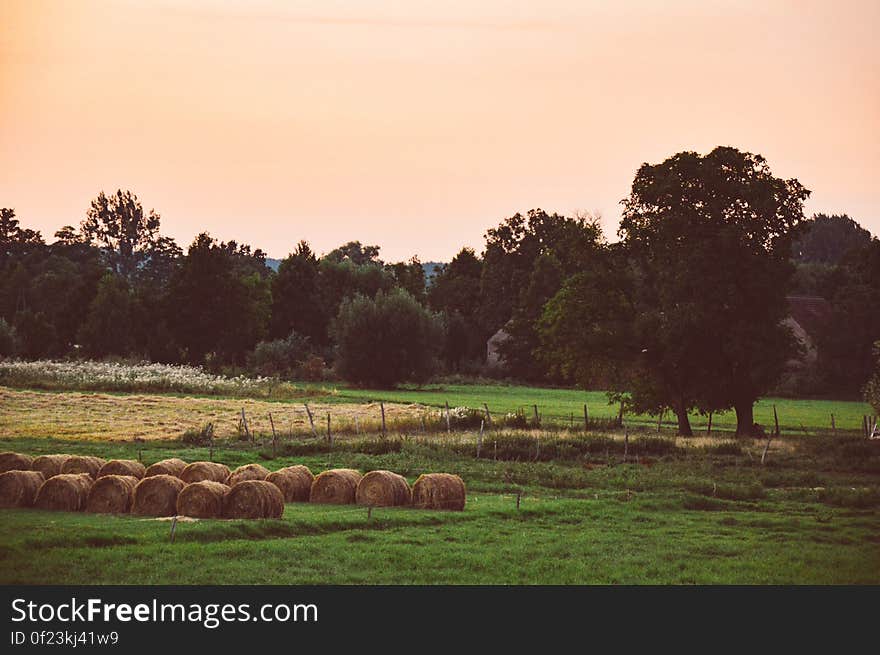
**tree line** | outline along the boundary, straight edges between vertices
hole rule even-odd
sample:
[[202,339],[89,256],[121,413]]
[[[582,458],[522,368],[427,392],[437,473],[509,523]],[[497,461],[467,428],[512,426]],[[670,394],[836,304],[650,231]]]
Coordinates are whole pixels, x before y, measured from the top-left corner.
[[870,315],[880,296],[880,242],[846,216],[803,217],[803,203],[810,194],[796,179],[777,179],[762,156],[720,146],[705,156],[688,151],[640,168],[624,205],[616,243],[608,242],[595,216],[565,216],[537,209],[507,218],[486,233],[483,253],[465,247],[428,281],[418,257],[395,263],[382,262],[379,247],[352,241],[320,256],[302,240],[274,272],[260,249],[200,233],[185,251],[161,232],[161,217],[128,191],[97,195],[78,226],[64,226],[48,244],[38,232],[22,227],[11,208],[0,211],[0,354],[24,357],[137,357],[154,361],[245,368],[257,374],[319,379],[331,365],[338,375],[357,383],[389,386],[405,380],[423,382],[437,371],[485,374],[486,340],[500,330],[501,375],[525,381],[603,388],[636,411],[676,413],[681,434],[689,434],[688,412],[737,411],[738,433],[753,433],[752,403],[778,383],[788,361],[798,356],[799,344],[785,324],[788,294],[820,295],[831,301],[832,313],[819,344],[819,364],[799,390],[814,393],[858,393],[873,372],[871,348],[880,331]]

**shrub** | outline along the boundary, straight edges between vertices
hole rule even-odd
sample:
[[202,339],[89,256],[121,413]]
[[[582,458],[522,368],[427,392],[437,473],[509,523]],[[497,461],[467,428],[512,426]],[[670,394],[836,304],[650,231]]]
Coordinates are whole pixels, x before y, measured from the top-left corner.
[[192,428],[185,431],[181,438],[182,442],[189,445],[207,445],[211,443],[213,439],[213,423],[207,423],[199,429]]
[[[449,421],[450,427],[462,429],[475,428],[479,428],[485,418],[485,414],[481,411],[476,409],[465,407],[456,407],[449,410]],[[446,410],[442,408],[439,412],[440,423],[444,425],[446,418]]]
[[874,343],[874,352],[876,363],[875,372],[864,388],[864,398],[873,408],[880,415],[880,341]]
[[324,359],[317,354],[311,354],[301,363],[300,372],[302,378],[308,381],[319,381],[323,380],[325,376],[326,366]]
[[528,427],[528,420],[525,414],[524,410],[520,409],[513,413],[506,413],[502,419],[502,423],[505,427],[512,428],[517,428],[524,429]]
[[402,381],[425,382],[434,370],[436,359],[443,342],[442,325],[438,317],[423,307],[408,293],[400,288],[386,293],[380,292],[372,299],[362,295],[357,295],[342,302],[332,328],[337,345],[337,370],[345,380],[355,383],[391,387]]
[[262,376],[275,376],[283,378],[290,378],[294,376],[298,368],[311,354],[311,346],[308,338],[293,332],[286,338],[259,342],[248,358],[248,366],[256,374]]

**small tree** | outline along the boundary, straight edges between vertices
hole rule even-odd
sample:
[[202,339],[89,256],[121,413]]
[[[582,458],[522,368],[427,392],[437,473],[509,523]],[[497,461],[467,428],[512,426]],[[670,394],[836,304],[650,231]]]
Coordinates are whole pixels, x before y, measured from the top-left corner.
[[403,381],[425,382],[434,370],[435,360],[443,344],[443,332],[441,320],[422,306],[404,289],[395,289],[387,293],[379,292],[374,299],[359,294],[343,301],[332,327],[337,346],[337,369],[345,380],[361,384],[391,387]]
[[[158,267],[166,278],[169,273],[167,262],[176,259],[180,254],[180,249],[171,238],[160,236],[160,216],[153,209],[146,213],[137,197],[130,191],[119,190],[108,197],[103,191],[93,200],[85,218],[81,224],[80,231],[84,240],[97,246],[105,256],[108,266],[116,273],[132,283],[145,267]],[[59,238],[71,238],[69,233]]]
[[20,252],[29,246],[39,246],[44,244],[40,232],[21,228],[18,221],[15,217],[15,211],[11,208],[0,208],[0,264],[4,263],[6,259]]
[[307,242],[300,241],[295,251],[282,261],[276,274],[272,280],[272,300],[270,326],[270,336],[277,338],[284,338],[294,331],[309,338],[315,344],[326,344],[328,318],[324,311],[320,296],[318,260]]
[[450,262],[439,269],[433,278],[427,296],[429,305],[435,312],[444,312],[447,316],[447,333],[443,356],[446,365],[453,370],[458,370],[465,360],[483,361],[486,351],[486,340],[479,325],[478,316],[480,305],[480,280],[482,269],[482,262],[470,248],[463,248]]

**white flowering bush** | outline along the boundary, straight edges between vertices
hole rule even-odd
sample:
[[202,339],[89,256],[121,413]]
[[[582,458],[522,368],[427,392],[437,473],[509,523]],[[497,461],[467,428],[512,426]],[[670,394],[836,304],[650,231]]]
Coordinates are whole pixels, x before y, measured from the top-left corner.
[[[451,426],[461,428],[470,428],[479,427],[485,416],[480,410],[466,407],[456,407],[449,410],[449,420]],[[446,408],[439,410],[439,416],[441,423],[445,423],[446,419]]]
[[0,385],[24,388],[59,390],[166,392],[255,397],[268,397],[294,395],[298,390],[293,384],[280,382],[276,379],[261,377],[251,378],[243,376],[229,377],[211,374],[198,367],[147,363],[141,364],[89,361],[25,361],[0,361]]
[[524,428],[528,427],[528,420],[523,411],[519,411],[512,413],[506,413],[503,418],[502,422],[505,427],[514,428]]

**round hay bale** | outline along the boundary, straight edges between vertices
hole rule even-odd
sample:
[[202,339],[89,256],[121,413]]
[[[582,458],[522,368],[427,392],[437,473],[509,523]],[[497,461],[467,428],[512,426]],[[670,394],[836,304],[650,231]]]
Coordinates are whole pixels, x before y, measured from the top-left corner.
[[230,471],[228,467],[222,464],[213,462],[195,462],[187,465],[179,475],[180,479],[189,484],[206,480],[210,480],[225,484],[230,475]]
[[223,498],[223,518],[239,519],[246,518],[252,519],[275,518],[281,518],[284,508],[284,500],[280,489],[273,484],[263,480],[246,480],[233,485]]
[[314,477],[311,471],[305,465],[296,465],[283,468],[271,473],[267,476],[266,481],[276,485],[281,491],[285,502],[308,502]]
[[70,456],[63,462],[61,470],[61,474],[71,474],[88,473],[94,480],[101,468],[105,463],[104,459],[92,456]]
[[144,478],[146,470],[144,466],[141,462],[134,460],[110,460],[105,463],[98,472],[97,479],[109,475],[129,476],[138,479]]
[[321,473],[315,477],[310,490],[310,502],[329,504],[355,504],[357,486],[362,477],[358,471],[351,469],[332,469]]
[[139,480],[133,476],[111,474],[101,476],[97,479],[90,490],[85,508],[87,512],[110,514],[121,514],[130,512],[131,508],[133,491]]
[[464,509],[466,497],[466,489],[463,481],[458,475],[443,473],[422,474],[413,485],[412,490],[413,505],[418,508],[429,509],[452,510],[460,511]]
[[356,504],[377,507],[404,506],[412,504],[412,493],[406,478],[396,473],[385,470],[377,470],[367,473],[358,483],[356,491]]
[[177,515],[205,519],[223,517],[223,501],[230,488],[224,484],[208,480],[186,485],[177,498]]
[[254,463],[241,466],[231,473],[225,483],[231,487],[237,483],[248,480],[265,480],[270,472],[267,468],[259,464]]
[[41,472],[46,480],[52,477],[61,474],[64,462],[71,456],[64,454],[55,454],[51,455],[43,455],[38,457],[33,460],[33,470]]
[[147,467],[143,477],[149,477],[162,474],[169,475],[176,477],[180,477],[187,465],[186,461],[176,458],[169,458],[155,463]]
[[33,458],[27,455],[11,452],[0,452],[0,473],[13,470],[32,470]]
[[34,506],[38,509],[61,511],[81,511],[85,508],[89,492],[93,483],[92,477],[86,473],[62,473],[47,480],[42,484],[35,499]]
[[12,470],[0,473],[0,508],[31,507],[34,503],[38,491],[46,479],[39,471],[30,471]]
[[152,516],[174,516],[176,512],[176,504],[179,493],[185,487],[185,483],[179,478],[163,474],[144,478],[138,482],[133,491],[131,511],[134,514]]

